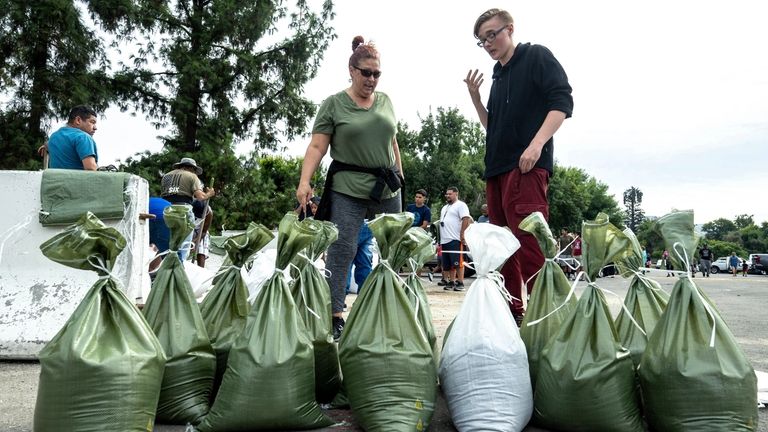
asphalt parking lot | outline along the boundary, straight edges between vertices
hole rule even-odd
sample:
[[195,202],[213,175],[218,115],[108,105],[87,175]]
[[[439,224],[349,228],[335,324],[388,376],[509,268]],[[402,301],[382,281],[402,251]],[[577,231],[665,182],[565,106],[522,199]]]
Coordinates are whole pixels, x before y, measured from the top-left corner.
[[[708,278],[697,277],[695,281],[717,306],[728,325],[756,370],[768,372],[768,322],[765,311],[768,304],[768,276],[751,275],[746,277],[718,274]],[[39,372],[39,364],[32,362],[0,362],[0,432],[31,432]],[[427,282],[425,278],[435,325],[439,337],[438,345],[442,345],[442,336],[458,310],[465,293],[461,292],[445,291],[434,283]],[[627,281],[617,276],[598,279],[599,286],[617,295],[606,295],[611,310],[615,316],[618,312],[627,288]],[[429,431],[454,431],[449,414],[441,397]],[[352,413],[345,410],[336,410],[328,412],[338,423],[325,431],[357,431]],[[671,290],[676,279],[660,273],[652,275],[667,291]],[[759,410],[760,422],[757,431],[768,432],[768,407]],[[184,432],[184,426],[157,425],[154,431],[171,432]],[[542,430],[529,427],[526,432],[535,432]],[[355,296],[349,296],[348,304],[354,301]],[[580,282],[577,292],[586,284]]]

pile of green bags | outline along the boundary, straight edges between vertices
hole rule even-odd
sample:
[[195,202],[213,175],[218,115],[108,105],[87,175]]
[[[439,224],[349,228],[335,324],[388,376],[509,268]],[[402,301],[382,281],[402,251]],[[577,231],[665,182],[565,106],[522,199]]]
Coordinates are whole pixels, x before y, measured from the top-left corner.
[[170,231],[169,243],[171,251],[164,259],[158,270],[143,311],[147,321],[160,341],[167,358],[157,412],[157,421],[162,423],[179,424],[197,424],[208,411],[216,367],[216,357],[207,334],[202,317],[188,278],[176,251],[194,227],[188,216],[188,206],[173,205],[164,209],[164,220]]
[[616,265],[623,278],[629,278],[629,286],[624,302],[624,306],[617,317],[615,323],[619,338],[623,346],[629,349],[634,365],[638,366],[647,343],[648,336],[654,329],[666,307],[669,296],[661,287],[658,282],[645,276],[639,269],[644,266],[641,247],[634,233],[629,228],[623,231],[630,242],[630,246],[623,255],[616,258]]
[[[654,431],[753,431],[757,429],[757,379],[752,367],[715,306],[693,281],[689,273],[677,279],[664,313],[651,334],[640,364],[639,373],[647,421]],[[667,246],[675,269],[689,271],[689,263],[695,251],[697,240],[693,228],[693,213],[688,211],[670,213],[659,219],[656,224]]]
[[110,272],[117,257],[126,245],[126,241],[117,230],[106,226],[89,211],[74,224],[41,245],[42,253],[51,260],[73,268],[95,271],[100,275],[63,327],[43,349],[39,355],[41,370],[34,419],[34,431],[76,431],[80,432],[101,431],[147,431],[153,428],[166,359],[159,341],[137,307],[127,298]]
[[560,265],[554,260],[558,252],[557,242],[552,234],[550,228],[541,212],[534,212],[523,220],[518,227],[522,230],[531,233],[537,240],[545,259],[544,264],[538,274],[526,309],[526,313],[520,329],[520,335],[526,347],[532,384],[534,388],[541,353],[544,348],[559,330],[564,321],[571,313],[577,301],[576,297],[572,292],[570,284]]
[[325,221],[305,222],[318,225],[319,229],[308,247],[294,258],[292,270],[296,275],[291,287],[295,303],[307,329],[314,348],[315,370],[315,384],[316,400],[321,403],[330,403],[339,391],[341,384],[341,373],[338,356],[338,350],[331,331],[331,320],[332,312],[330,290],[327,280],[314,264],[327,249],[338,237],[338,230],[333,223]]
[[414,214],[406,213],[380,215],[368,224],[378,243],[380,261],[366,280],[350,314],[339,344],[340,359],[347,395],[356,419],[365,431],[422,431],[427,429],[434,411],[437,391],[437,373],[432,351],[425,331],[414,314],[414,310],[405,292],[404,282],[398,275],[392,262],[393,252],[398,250],[397,244],[411,227]]
[[549,429],[575,431],[617,431],[628,432],[645,430],[640,413],[640,402],[636,384],[634,368],[629,351],[621,345],[612,317],[603,294],[594,282],[603,266],[622,254],[629,245],[629,241],[624,234],[609,222],[607,215],[600,213],[595,221],[583,223],[582,227],[584,270],[589,282],[570,316],[564,321],[560,329],[543,351],[539,364],[534,397],[534,417],[536,424]]
[[259,293],[247,317],[245,328],[233,343],[221,386],[209,413],[198,427],[203,432],[262,430],[286,430],[309,429],[327,426],[333,423],[322,413],[315,399],[314,353],[311,340],[286,279],[287,268],[296,255],[308,246],[321,230],[319,222],[309,219],[299,222],[295,214],[289,213],[280,222],[278,235],[276,271]]
[[248,297],[248,290],[241,273],[241,268],[251,256],[268,244],[274,237],[271,231],[262,225],[251,222],[244,233],[230,237],[226,241],[224,245],[227,252],[228,263],[222,266],[215,278],[213,287],[204,299],[200,306],[202,316],[208,336],[216,354],[216,374],[213,391],[215,397],[226,367],[229,350],[236,338],[242,333],[249,310]]

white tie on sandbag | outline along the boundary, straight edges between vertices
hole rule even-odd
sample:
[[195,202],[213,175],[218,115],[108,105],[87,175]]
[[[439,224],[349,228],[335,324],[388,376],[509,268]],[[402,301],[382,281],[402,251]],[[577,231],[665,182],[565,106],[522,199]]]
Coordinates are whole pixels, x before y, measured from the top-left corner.
[[454,321],[443,348],[439,373],[442,386],[454,424],[459,431],[521,431],[527,424],[533,411],[533,398],[526,350],[504,294],[503,278],[495,271],[520,247],[519,241],[509,230],[489,224],[473,224],[465,232],[465,239],[474,259],[477,277],[470,287],[460,310]]

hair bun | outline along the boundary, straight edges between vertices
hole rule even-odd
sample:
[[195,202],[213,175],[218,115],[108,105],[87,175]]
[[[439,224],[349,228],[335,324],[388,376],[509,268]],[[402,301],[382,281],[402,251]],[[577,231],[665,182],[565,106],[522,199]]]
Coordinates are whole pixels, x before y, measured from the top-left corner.
[[353,38],[352,44],[352,48],[353,52],[355,51],[357,47],[364,43],[364,39],[363,37],[358,35]]

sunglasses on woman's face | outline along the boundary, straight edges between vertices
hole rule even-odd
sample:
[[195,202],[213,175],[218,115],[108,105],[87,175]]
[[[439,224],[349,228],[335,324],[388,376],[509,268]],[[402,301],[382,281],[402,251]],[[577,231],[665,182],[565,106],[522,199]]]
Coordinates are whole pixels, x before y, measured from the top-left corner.
[[374,79],[378,79],[381,75],[382,72],[379,70],[374,71],[374,70],[360,68],[356,66],[352,66],[359,71],[363,77],[368,78],[373,77]]

